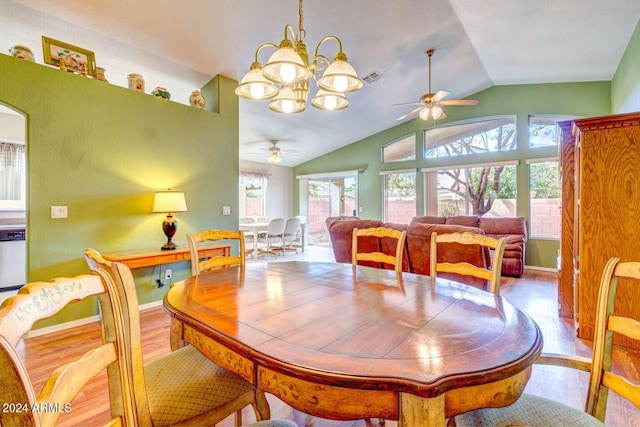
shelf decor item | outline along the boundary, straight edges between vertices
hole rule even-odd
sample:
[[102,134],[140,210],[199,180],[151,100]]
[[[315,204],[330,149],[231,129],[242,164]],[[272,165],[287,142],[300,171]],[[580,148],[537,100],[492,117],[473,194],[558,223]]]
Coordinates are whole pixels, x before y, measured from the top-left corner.
[[61,69],[86,75],[96,77],[96,64],[94,52],[43,36],[42,35],[44,62],[47,64],[58,67]]
[[101,67],[96,67],[96,80],[107,82],[109,82],[108,81],[105,76],[105,69]]
[[157,97],[159,97],[165,99],[170,99],[170,95],[169,91],[165,88],[158,86],[153,90],[151,94]]
[[143,76],[139,74],[134,73],[127,75],[128,83],[128,87],[129,89],[144,93],[145,91],[145,82]]
[[189,98],[189,101],[190,105],[194,107],[199,109],[203,109],[205,105],[205,99],[201,92],[198,90],[194,90],[196,91],[193,91]]
[[14,57],[20,59],[26,60],[31,62],[35,62],[35,59],[33,53],[30,48],[20,45],[15,45],[9,49],[9,54]]

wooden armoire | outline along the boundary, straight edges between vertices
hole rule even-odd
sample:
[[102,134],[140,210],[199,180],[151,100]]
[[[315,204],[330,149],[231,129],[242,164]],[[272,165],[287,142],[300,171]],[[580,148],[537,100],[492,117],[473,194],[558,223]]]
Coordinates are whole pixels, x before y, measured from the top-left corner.
[[[598,290],[604,265],[610,257],[620,257],[624,261],[640,261],[640,113],[624,114],[567,121],[559,124],[561,131],[560,160],[562,179],[562,210],[561,259],[558,294],[560,315],[564,317],[574,317],[579,337],[592,339],[594,334],[595,312]],[[616,311],[640,320],[640,290],[620,279],[616,307]],[[620,341],[621,345],[631,345],[631,342]]]

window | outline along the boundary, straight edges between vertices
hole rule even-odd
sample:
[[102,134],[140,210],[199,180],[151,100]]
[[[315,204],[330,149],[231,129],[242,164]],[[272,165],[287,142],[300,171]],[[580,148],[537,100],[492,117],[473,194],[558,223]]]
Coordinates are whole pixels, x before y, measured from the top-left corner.
[[240,177],[239,200],[239,216],[265,216],[266,196],[267,174],[263,172],[246,172],[240,171]]
[[450,126],[444,126],[426,130],[424,134],[425,142],[425,149],[424,158],[430,158],[447,157],[476,154],[499,151],[516,150],[516,117],[501,117],[467,122]]
[[558,239],[560,235],[561,213],[561,183],[559,173],[559,166],[557,159],[541,159],[529,162],[529,175],[530,179],[529,186],[530,208],[530,233],[532,238],[549,238]]
[[327,217],[346,216],[357,216],[358,208],[357,202],[358,170],[302,175],[298,175],[300,200],[299,209],[300,214],[307,217],[306,228],[307,241],[311,244],[326,242],[330,241],[326,223]]
[[26,197],[25,150],[25,145],[20,143],[6,142],[0,142],[0,209],[15,210],[24,210]]
[[555,146],[559,146],[559,130],[557,126],[557,122],[565,120],[576,119],[576,116],[564,116],[550,115],[548,116],[534,115],[529,117],[529,146],[533,148]]
[[382,148],[382,162],[384,163],[415,160],[416,156],[416,135],[412,134],[390,143]]
[[413,170],[409,171],[404,171],[382,172],[384,180],[384,198],[383,202],[384,218],[385,222],[390,222],[407,224],[416,214],[416,172]]
[[516,216],[516,169],[517,161],[506,162],[441,169],[422,169],[426,174],[426,186],[427,214],[445,216],[463,215],[498,216]]

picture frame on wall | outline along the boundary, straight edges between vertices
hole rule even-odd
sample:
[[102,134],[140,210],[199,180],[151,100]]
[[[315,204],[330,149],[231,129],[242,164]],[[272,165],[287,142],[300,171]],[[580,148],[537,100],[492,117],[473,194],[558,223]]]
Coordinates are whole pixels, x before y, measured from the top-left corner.
[[44,36],[42,36],[44,63],[71,71],[96,77],[96,64],[94,52],[63,42]]

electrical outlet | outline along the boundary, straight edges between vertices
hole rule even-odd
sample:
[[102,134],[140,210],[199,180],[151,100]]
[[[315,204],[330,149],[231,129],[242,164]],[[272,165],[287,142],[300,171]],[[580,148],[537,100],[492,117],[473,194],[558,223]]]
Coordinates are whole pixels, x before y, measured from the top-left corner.
[[172,270],[170,269],[166,269],[165,272],[165,280],[171,280],[172,278]]
[[67,206],[51,206],[51,218],[67,218]]

